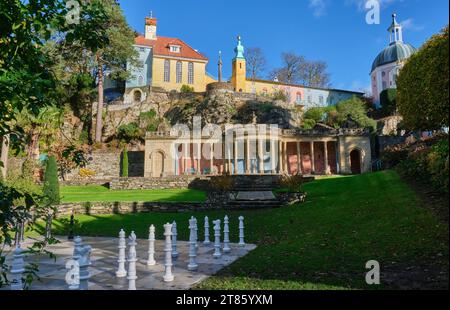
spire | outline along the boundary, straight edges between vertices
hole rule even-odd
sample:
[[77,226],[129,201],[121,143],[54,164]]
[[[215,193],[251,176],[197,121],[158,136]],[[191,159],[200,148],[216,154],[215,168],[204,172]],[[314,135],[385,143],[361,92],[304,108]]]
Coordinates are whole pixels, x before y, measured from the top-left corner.
[[236,54],[235,59],[245,59],[244,54],[244,47],[241,42],[241,36],[237,36],[238,44],[234,51],[235,51]]
[[398,14],[394,13],[392,15],[392,21],[391,25],[388,29],[388,31],[390,34],[390,43],[391,45],[396,43],[399,42],[403,42],[402,26],[398,23],[396,19],[397,15]]
[[222,64],[223,66],[222,57],[222,53],[223,52],[219,51],[219,55],[218,70],[218,81],[221,82],[222,82]]

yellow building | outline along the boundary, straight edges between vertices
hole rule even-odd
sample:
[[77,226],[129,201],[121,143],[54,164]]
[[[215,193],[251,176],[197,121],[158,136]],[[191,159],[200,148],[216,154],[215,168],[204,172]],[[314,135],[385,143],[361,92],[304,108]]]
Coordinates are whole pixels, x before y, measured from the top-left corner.
[[135,38],[135,47],[139,54],[139,58],[143,66],[139,67],[129,66],[131,73],[131,78],[127,81],[126,88],[136,88],[148,86],[156,87],[160,87],[168,91],[174,90],[180,91],[183,85],[191,86],[197,92],[202,92],[206,90],[206,85],[216,81],[206,73],[206,67],[209,59],[180,39],[176,38],[157,36],[157,18],[145,18],[145,34]]

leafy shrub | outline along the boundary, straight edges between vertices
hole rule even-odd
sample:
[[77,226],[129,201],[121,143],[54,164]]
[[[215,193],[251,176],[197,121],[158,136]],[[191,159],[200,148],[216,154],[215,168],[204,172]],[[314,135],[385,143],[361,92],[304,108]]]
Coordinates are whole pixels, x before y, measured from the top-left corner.
[[194,91],[194,87],[193,87],[186,85],[182,85],[182,86],[180,90],[181,93],[193,93]]
[[280,100],[284,102],[287,102],[288,100],[287,94],[282,90],[277,90],[279,91],[274,92],[271,97],[272,97],[273,100]]
[[161,122],[160,121],[157,116],[157,112],[155,110],[151,109],[150,111],[141,113],[139,117],[140,121],[141,128],[145,128],[147,131],[154,132],[158,130],[158,127]]
[[118,139],[124,141],[128,143],[134,140],[138,140],[141,139],[142,135],[141,131],[138,124],[134,122],[125,125],[121,125],[118,129]]
[[316,124],[316,121],[313,119],[304,119],[302,124],[302,128],[308,130],[313,129]]
[[380,94],[380,99],[381,111],[383,116],[390,116],[394,114],[397,108],[396,105],[397,90],[395,89],[384,89]]
[[60,203],[59,183],[58,174],[58,168],[56,158],[53,156],[49,156],[46,162],[46,167],[44,175],[44,182],[43,191],[45,203],[52,206],[56,205]]
[[300,173],[296,175],[283,175],[280,180],[280,185],[291,193],[301,193],[302,191],[302,187],[304,182],[303,177]]

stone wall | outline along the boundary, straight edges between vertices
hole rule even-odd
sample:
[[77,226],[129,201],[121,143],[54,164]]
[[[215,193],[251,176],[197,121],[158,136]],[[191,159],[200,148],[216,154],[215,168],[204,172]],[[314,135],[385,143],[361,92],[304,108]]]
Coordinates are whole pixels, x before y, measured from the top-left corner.
[[170,176],[172,177],[156,178],[115,178],[111,180],[109,187],[114,190],[144,189],[175,189],[190,188],[201,189],[206,190],[209,183],[209,177],[185,176]]

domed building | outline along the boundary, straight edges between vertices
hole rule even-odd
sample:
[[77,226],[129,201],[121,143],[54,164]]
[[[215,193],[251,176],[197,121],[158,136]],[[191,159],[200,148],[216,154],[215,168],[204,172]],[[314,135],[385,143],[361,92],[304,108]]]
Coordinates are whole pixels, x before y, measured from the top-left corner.
[[403,42],[402,26],[396,21],[396,14],[392,14],[392,23],[388,30],[390,34],[390,42],[389,46],[379,53],[372,64],[371,75],[372,92],[374,101],[378,107],[380,103],[380,95],[383,90],[391,88],[396,88],[396,80],[400,70],[403,66],[405,62],[417,50],[411,45]]

